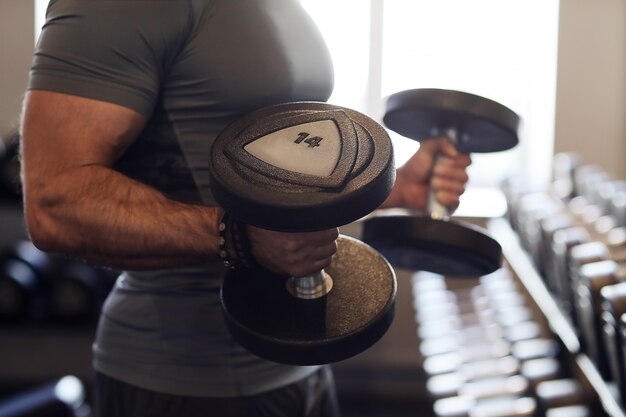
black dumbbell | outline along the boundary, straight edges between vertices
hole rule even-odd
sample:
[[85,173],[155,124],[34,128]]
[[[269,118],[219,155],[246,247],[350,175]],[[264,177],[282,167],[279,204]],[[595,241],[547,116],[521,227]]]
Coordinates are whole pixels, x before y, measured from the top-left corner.
[[624,222],[624,207],[622,207],[620,211],[619,199],[614,203],[615,196],[619,195],[623,196],[626,191],[626,181],[622,180],[613,180],[600,184],[596,192],[598,202],[597,203],[602,212],[615,217],[618,224],[618,226],[626,226]]
[[[571,301],[573,306],[576,306],[577,291],[580,285],[580,269],[583,264],[598,262],[608,260],[612,260],[619,263],[626,262],[626,229],[622,227],[616,227],[607,231],[602,238],[598,238],[572,247],[568,254],[569,274],[567,279],[571,288]],[[578,317],[574,313],[573,318],[574,322],[578,321]]]
[[[267,229],[286,232],[302,232],[328,229],[349,223],[369,213],[384,201],[393,186],[395,175],[391,142],[384,128],[370,118],[353,110],[324,103],[304,102],[273,106],[254,112],[230,125],[219,135],[212,146],[210,169],[212,191],[218,203],[232,216],[248,224]],[[231,269],[225,278],[221,290],[221,300],[226,324],[233,336],[243,347],[260,356],[276,362],[302,365],[334,362],[357,354],[373,344],[385,333],[393,318],[396,287],[395,274],[386,260],[372,248],[356,239],[339,236],[337,253],[329,268],[307,277],[279,277],[259,267]]]
[[573,248],[589,241],[590,237],[589,232],[583,227],[577,227],[567,228],[555,231],[552,241],[546,279],[549,283],[550,287],[554,289],[556,300],[565,314],[570,317],[573,313],[573,308],[572,301],[573,297],[569,279],[570,271],[570,253]]
[[626,191],[619,191],[612,196],[609,205],[609,211],[615,218],[619,227],[626,227]]
[[[553,234],[558,230],[570,227],[583,226],[589,231],[589,239],[605,241],[608,232],[615,227],[623,226],[619,221],[626,215],[626,211],[620,212],[619,208],[615,207],[612,202],[616,195],[624,192],[626,182],[612,180],[608,174],[595,166],[582,166],[576,173],[578,187],[585,194],[576,196],[567,201],[562,210],[543,219],[541,224],[542,232],[541,238],[544,243],[541,251],[550,254],[550,247]],[[542,265],[540,265],[541,272],[548,272],[541,269]]]
[[534,398],[521,396],[508,396],[494,397],[478,400],[470,396],[457,396],[436,400],[433,406],[434,412],[437,417],[532,417],[536,415],[536,402]]
[[17,321],[32,318],[42,318],[45,314],[45,277],[49,272],[52,266],[52,262],[47,254],[39,250],[30,241],[19,241],[5,251],[0,257],[0,320],[7,321]]
[[536,192],[523,196],[520,200],[518,212],[518,233],[522,246],[530,254],[533,261],[540,273],[543,272],[545,260],[544,246],[546,245],[542,226],[546,219],[552,218],[565,211],[565,203],[555,197],[543,192]]
[[[559,230],[555,235],[555,242],[559,247],[554,248],[558,264],[563,268],[556,277],[559,290],[558,297],[566,312],[572,321],[577,331],[578,327],[578,317],[575,311],[578,285],[580,281],[579,275],[581,266],[590,263],[603,261],[610,258],[610,253],[607,247],[604,243],[596,241],[588,241],[580,242],[581,239],[585,239],[589,234],[585,231],[581,232],[578,228]],[[568,235],[574,230],[576,236]]]
[[577,168],[574,173],[575,195],[586,198],[590,204],[597,204],[597,190],[601,184],[613,180],[609,173],[597,165],[589,164],[583,164]]
[[603,287],[600,291],[600,295],[602,308],[601,319],[601,327],[604,349],[604,353],[607,358],[608,368],[610,375],[610,379],[614,381],[617,387],[619,393],[619,397],[622,402],[626,402],[626,362],[623,354],[622,347],[624,344],[624,335],[620,329],[621,323],[621,318],[626,312],[626,282],[621,282],[616,284]]
[[[478,277],[492,272],[501,267],[501,247],[484,229],[463,222],[450,220],[448,210],[431,197],[429,216],[409,215],[391,215],[371,216],[363,222],[363,240],[379,250],[394,265],[413,270],[425,270],[449,276],[461,276]],[[520,118],[507,107],[486,98],[464,92],[438,89],[413,89],[393,94],[387,100],[384,121],[387,127],[405,137],[420,141],[446,135],[455,143],[458,150],[463,153],[495,152],[513,148],[518,142],[517,131]]]
[[562,256],[563,248],[559,251],[555,253],[555,248],[553,247],[554,237],[558,231],[575,227],[583,227],[588,233],[587,241],[600,241],[609,244],[610,240],[609,235],[611,231],[619,226],[615,215],[603,213],[602,209],[597,205],[587,205],[586,200],[580,197],[576,197],[567,205],[566,209],[550,215],[542,219],[540,223],[541,237],[542,242],[538,251],[542,256],[539,262],[538,268],[541,273],[546,276],[546,280],[551,289],[555,290],[554,286],[553,288],[555,277],[550,275],[556,273],[553,269],[553,262],[563,262],[557,257]]
[[87,395],[87,391],[82,381],[74,376],[68,375],[46,384],[37,387],[3,400],[0,403],[0,416],[5,417],[73,417],[89,415],[90,407],[86,401]]
[[602,305],[601,290],[605,287],[614,285],[624,278],[619,276],[619,267],[617,263],[611,260],[589,263],[580,267],[577,291],[575,291],[577,320],[581,337],[581,343],[584,350],[595,364],[602,376],[606,379],[610,378],[609,364],[604,344],[602,316]]
[[580,155],[574,152],[561,152],[554,155],[553,162],[551,193],[562,200],[566,201],[576,196],[575,177],[575,172],[581,165],[581,160]]
[[534,390],[539,410],[545,415],[546,410],[560,407],[571,406],[581,404],[585,404],[591,401],[591,396],[589,392],[584,389],[582,384],[577,379],[571,378],[558,379],[548,380],[538,383]]

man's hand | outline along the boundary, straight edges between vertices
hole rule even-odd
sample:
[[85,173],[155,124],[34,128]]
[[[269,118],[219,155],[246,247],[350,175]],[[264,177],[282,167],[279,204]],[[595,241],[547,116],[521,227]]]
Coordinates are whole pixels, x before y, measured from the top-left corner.
[[336,240],[339,234],[338,229],[332,229],[314,232],[298,233],[288,233],[278,232],[257,228],[253,226],[247,226],[247,231],[255,260],[269,270],[280,275],[300,277],[312,274],[330,265],[333,256],[337,250]]
[[384,208],[397,207],[424,210],[427,204],[430,187],[435,191],[435,196],[438,201],[452,211],[458,207],[460,195],[464,192],[468,177],[466,169],[471,163],[469,155],[459,153],[451,141],[445,137],[423,141],[418,151],[401,167],[397,171],[396,181],[390,195],[381,207]]

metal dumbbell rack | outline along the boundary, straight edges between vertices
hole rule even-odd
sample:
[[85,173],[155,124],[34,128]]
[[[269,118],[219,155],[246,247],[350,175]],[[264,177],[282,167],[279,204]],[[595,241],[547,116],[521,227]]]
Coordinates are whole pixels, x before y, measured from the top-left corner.
[[[607,231],[614,225],[601,214],[612,210],[603,203],[607,201],[605,194],[615,193],[617,181],[608,180],[605,174],[586,166],[579,166],[577,172],[580,178],[560,178],[555,171],[555,178],[550,190],[545,193],[557,198],[547,199],[539,193],[534,197],[527,197],[528,216],[520,216],[511,210],[521,209],[515,200],[515,192],[508,194],[510,209],[508,219],[491,219],[487,228],[503,247],[503,255],[512,273],[526,291],[552,333],[565,350],[572,371],[591,392],[598,407],[596,413],[613,417],[626,416],[624,402],[620,397],[618,386],[606,376],[606,361],[598,344],[603,341],[588,340],[593,337],[594,325],[589,323],[589,316],[600,322],[601,318],[594,309],[593,305],[568,305],[567,296],[572,297],[574,304],[586,296],[585,291],[569,295],[554,278],[559,275],[550,263],[550,248],[540,246],[545,240],[556,242],[576,266],[578,276],[569,279],[580,280],[579,287],[585,290],[585,284],[593,293],[600,286],[612,284],[603,282],[604,277],[611,275],[600,270],[613,260],[609,257],[605,257],[594,247],[599,241],[606,251],[614,253],[606,239]],[[566,202],[569,213],[576,217],[576,224],[560,215],[559,202]],[[575,197],[578,192],[594,203],[585,207],[580,205]],[[560,155],[555,160],[555,167],[569,159],[570,155]],[[525,223],[519,225],[520,217]]]
[[565,349],[576,372],[585,384],[591,388],[596,395],[601,409],[610,417],[624,417],[626,414],[617,400],[615,390],[603,380],[596,367],[587,355],[582,350],[579,340],[570,323],[566,318],[547,288],[525,249],[520,245],[518,237],[505,219],[495,219],[490,222],[489,229],[503,244],[503,253],[511,269],[545,319],[550,329]]
[[[435,414],[442,417],[467,415],[542,416],[550,403],[564,416],[585,409],[586,415],[593,416],[603,415],[598,404],[602,404],[571,352],[576,348],[576,336],[572,334],[560,313],[556,320],[546,319],[555,315],[535,300],[546,295],[536,292],[537,282],[542,290],[542,283],[521,247],[507,246],[504,267],[495,273],[472,280],[440,276],[419,271],[413,278],[414,301],[427,390],[432,398]],[[563,409],[557,400],[536,395],[541,388],[553,389],[545,384],[577,385],[578,394],[570,402],[578,401],[576,408]],[[517,239],[506,222],[490,221],[488,226],[501,238],[514,243]],[[520,280],[520,274],[532,280]],[[589,365],[583,361],[582,366]]]

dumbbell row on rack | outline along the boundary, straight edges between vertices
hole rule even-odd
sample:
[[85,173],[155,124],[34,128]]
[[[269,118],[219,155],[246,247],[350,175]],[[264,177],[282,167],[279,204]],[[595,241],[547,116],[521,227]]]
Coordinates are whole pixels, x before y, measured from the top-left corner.
[[535,318],[522,293],[506,269],[501,269],[495,273],[473,280],[464,281],[459,289],[450,289],[442,276],[420,272],[414,276],[413,285],[418,332],[428,394],[433,398],[433,410],[440,417],[491,416],[495,417],[534,416],[591,416],[596,408],[593,397],[588,389],[571,376],[568,363],[562,356],[559,344]]
[[29,320],[86,321],[95,319],[105,297],[112,285],[116,274],[112,271],[98,269],[87,264],[60,256],[47,254],[39,250],[29,241],[21,241],[4,251],[0,257],[0,322],[5,323]]
[[626,396],[626,387],[624,383],[623,334],[622,316],[626,311],[624,285],[626,278],[626,182],[616,180],[596,166],[582,166],[570,155],[556,155],[554,179],[551,192],[512,197],[511,223],[517,231],[523,244],[529,252],[534,254],[533,259],[558,303],[573,325],[583,348],[595,364],[603,378],[617,383],[622,402]]

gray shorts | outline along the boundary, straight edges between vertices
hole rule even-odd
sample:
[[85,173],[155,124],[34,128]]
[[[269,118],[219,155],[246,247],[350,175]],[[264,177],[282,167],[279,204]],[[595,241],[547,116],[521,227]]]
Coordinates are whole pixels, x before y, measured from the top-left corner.
[[330,366],[323,366],[316,372],[300,381],[278,389],[252,396],[235,398],[214,398],[178,396],[151,391],[130,385],[97,372],[95,378],[94,406],[93,417],[100,417],[225,417],[340,417],[332,371]]

